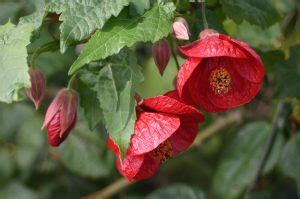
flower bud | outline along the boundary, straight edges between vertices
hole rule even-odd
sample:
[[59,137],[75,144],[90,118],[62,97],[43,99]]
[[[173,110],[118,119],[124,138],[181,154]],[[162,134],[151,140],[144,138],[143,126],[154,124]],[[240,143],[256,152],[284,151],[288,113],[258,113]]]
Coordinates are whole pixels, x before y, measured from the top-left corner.
[[28,88],[25,90],[28,97],[32,100],[35,105],[35,108],[38,109],[41,103],[45,96],[46,84],[46,82],[44,74],[38,69],[34,69],[30,68],[28,72],[30,76],[31,86],[31,88]]
[[172,26],[173,28],[173,36],[178,39],[181,40],[189,40],[189,28],[187,23],[185,19],[181,17],[179,17],[175,19],[175,21]]
[[164,39],[162,39],[153,44],[152,51],[153,57],[155,61],[155,63],[161,75],[163,75],[165,69],[170,59],[170,47],[168,41]]
[[77,92],[73,90],[63,89],[59,91],[59,92],[55,98],[52,102],[47,110],[44,122],[42,128],[47,127],[47,132],[48,140],[49,144],[55,147],[60,145],[67,137],[75,125],[77,118],[77,109],[79,101],[79,97]]

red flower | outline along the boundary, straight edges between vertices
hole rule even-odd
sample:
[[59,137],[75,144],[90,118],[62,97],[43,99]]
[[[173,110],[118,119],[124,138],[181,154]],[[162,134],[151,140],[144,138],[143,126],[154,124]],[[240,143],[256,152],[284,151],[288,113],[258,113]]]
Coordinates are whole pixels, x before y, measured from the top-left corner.
[[161,75],[163,75],[165,69],[170,59],[170,46],[167,40],[163,39],[162,39],[153,44],[152,51],[153,57],[156,65]]
[[177,87],[180,97],[187,102],[194,103],[205,109],[206,111],[215,112],[219,112],[239,106],[251,101],[259,91],[264,75],[264,69],[263,64],[258,55],[246,43],[232,39],[226,35],[217,33],[214,30],[208,29],[200,32],[200,39],[188,45],[180,47],[181,53],[188,57],[179,72],[177,79]]
[[137,114],[137,120],[135,124],[135,131],[131,139],[130,145],[123,161],[120,159],[120,151],[117,145],[110,138],[108,141],[108,147],[116,154],[116,165],[120,173],[130,181],[134,179],[138,180],[148,178],[154,175],[162,162],[171,157],[188,148],[194,140],[198,131],[198,126],[199,122],[203,121],[204,117],[201,112],[191,106],[187,105],[180,101],[176,91],[172,91],[164,95],[142,100],[136,108]]
[[28,88],[25,90],[28,97],[34,102],[36,109],[38,109],[41,103],[45,96],[46,84],[46,82],[44,74],[38,69],[34,69],[30,68],[28,72],[30,76],[31,84],[31,88]]
[[55,147],[60,145],[67,137],[74,126],[76,122],[77,116],[77,110],[79,99],[77,92],[73,90],[63,89],[59,91],[59,92],[48,108],[46,114],[42,129],[47,126],[47,130],[48,140],[49,144]]

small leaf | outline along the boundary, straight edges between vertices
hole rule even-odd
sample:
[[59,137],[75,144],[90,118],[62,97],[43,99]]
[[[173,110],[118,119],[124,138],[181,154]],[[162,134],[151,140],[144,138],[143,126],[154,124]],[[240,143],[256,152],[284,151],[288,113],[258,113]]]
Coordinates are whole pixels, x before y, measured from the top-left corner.
[[33,27],[29,24],[20,25],[16,26],[9,22],[8,23],[0,27],[0,47],[1,51],[0,56],[0,71],[1,69],[0,77],[1,81],[0,88],[0,100],[7,103],[11,103],[13,100],[13,95],[17,88],[24,87],[30,87],[29,75],[27,72],[28,69],[27,64],[27,52],[26,47],[30,42],[30,38]]
[[80,0],[65,1],[57,0],[50,0],[50,2],[47,6],[47,10],[51,12],[55,12],[60,15],[60,20],[64,22],[60,25],[61,37],[61,52],[65,52],[68,46],[74,41],[79,41],[86,38],[96,29],[101,29],[107,20],[112,16],[117,16],[123,8],[129,4],[129,0],[88,0],[90,1]]
[[84,65],[96,60],[100,60],[119,52],[123,47],[127,46],[131,46],[136,43],[140,41],[150,41],[154,42],[166,36],[170,33],[171,29],[171,25],[173,16],[173,12],[175,8],[173,3],[163,4],[155,5],[151,10],[147,11],[144,15],[130,19],[125,19],[123,17],[112,19],[106,23],[106,26],[102,30],[98,30],[92,37],[86,45],[86,46],[82,53],[79,57],[70,68],[69,74],[72,74],[79,69]]
[[156,190],[147,196],[146,199],[164,199],[168,198],[177,199],[204,199],[206,198],[204,193],[201,189],[188,186],[188,185],[177,183],[179,184],[172,184],[166,187]]
[[223,7],[223,9],[226,14],[237,23],[240,24],[243,20],[247,20],[249,23],[257,25],[262,27],[265,28],[273,24],[279,20],[280,16],[274,7],[270,2],[269,0],[242,0],[244,1],[238,0],[224,0],[222,1]]
[[[237,198],[248,184],[253,181],[257,167],[258,167],[260,162],[267,142],[270,135],[270,128],[268,124],[264,122],[256,122],[245,125],[245,127],[240,130],[235,138],[226,148],[213,180],[213,189],[218,197],[227,198]],[[274,146],[270,157],[265,168],[264,173],[268,172],[273,168],[278,159],[278,155],[282,145],[282,137],[277,137],[277,139]]]

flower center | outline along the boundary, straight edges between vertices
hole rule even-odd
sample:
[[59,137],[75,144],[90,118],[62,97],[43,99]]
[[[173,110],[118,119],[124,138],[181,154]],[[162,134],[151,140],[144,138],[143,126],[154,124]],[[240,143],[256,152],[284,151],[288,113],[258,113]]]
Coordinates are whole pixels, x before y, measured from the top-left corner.
[[220,95],[226,94],[229,90],[231,85],[231,78],[230,73],[224,68],[220,68],[220,67],[213,70],[212,71],[209,78],[210,86],[214,93]]
[[157,158],[161,159],[162,162],[167,160],[168,159],[172,157],[173,149],[173,148],[170,142],[168,140],[164,142],[159,145],[156,149],[151,152],[152,159],[153,158]]

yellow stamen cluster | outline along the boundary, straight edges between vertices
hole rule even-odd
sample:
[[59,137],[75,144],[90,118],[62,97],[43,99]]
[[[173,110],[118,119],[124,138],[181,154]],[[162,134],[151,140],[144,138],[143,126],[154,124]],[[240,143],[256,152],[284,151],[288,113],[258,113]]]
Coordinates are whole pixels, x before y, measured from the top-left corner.
[[220,67],[211,71],[210,78],[209,77],[210,86],[214,93],[218,95],[222,95],[227,93],[230,89],[231,85],[231,78],[230,73],[224,68],[220,68]]

